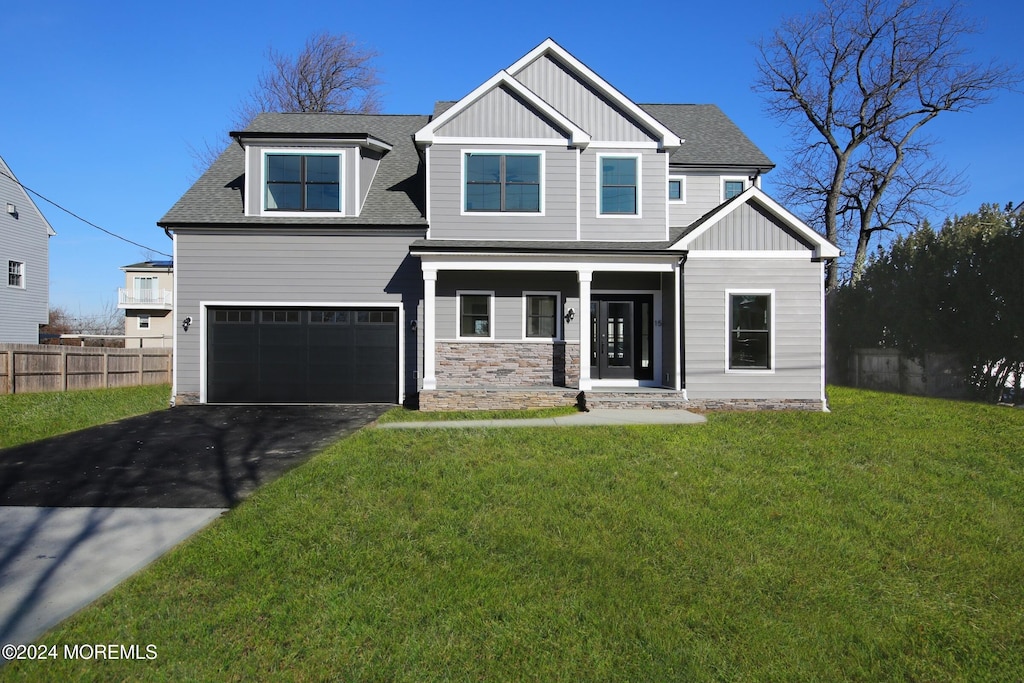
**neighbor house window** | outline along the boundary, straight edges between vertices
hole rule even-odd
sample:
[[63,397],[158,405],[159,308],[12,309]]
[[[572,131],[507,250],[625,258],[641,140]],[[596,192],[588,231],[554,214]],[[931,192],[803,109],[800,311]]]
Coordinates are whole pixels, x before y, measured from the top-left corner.
[[723,180],[723,201],[726,201],[740,194],[744,191],[744,182],[741,180]]
[[8,268],[8,284],[12,287],[24,288],[25,284],[25,266],[23,262],[10,260]]
[[637,215],[638,186],[637,157],[600,157],[600,214],[606,214]]
[[459,337],[467,337],[488,338],[492,337],[491,318],[491,303],[492,297],[490,293],[459,293],[458,297],[459,317]]
[[147,314],[140,314],[138,317],[138,329],[150,329],[150,316]]
[[539,293],[525,295],[525,338],[542,338],[553,339],[558,337],[558,296],[554,294]]
[[539,154],[516,154],[466,153],[465,158],[465,211],[470,212],[541,212],[541,158]]
[[265,203],[267,211],[298,211],[337,212],[341,210],[341,170],[340,155],[335,155],[266,154],[266,190]]
[[729,294],[729,369],[771,369],[771,294]]

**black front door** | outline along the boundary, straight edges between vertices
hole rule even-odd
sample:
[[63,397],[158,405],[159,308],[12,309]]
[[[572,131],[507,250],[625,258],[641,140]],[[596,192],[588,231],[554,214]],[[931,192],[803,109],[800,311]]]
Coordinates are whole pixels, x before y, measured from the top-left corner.
[[652,297],[648,295],[596,295],[591,304],[591,377],[597,379],[652,379],[653,340]]

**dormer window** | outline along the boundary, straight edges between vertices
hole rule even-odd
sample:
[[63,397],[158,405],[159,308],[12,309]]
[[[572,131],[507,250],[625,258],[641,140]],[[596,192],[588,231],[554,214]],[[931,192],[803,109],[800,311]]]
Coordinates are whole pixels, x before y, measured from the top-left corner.
[[265,157],[265,210],[270,211],[303,212],[341,212],[341,156],[337,154],[268,153]]

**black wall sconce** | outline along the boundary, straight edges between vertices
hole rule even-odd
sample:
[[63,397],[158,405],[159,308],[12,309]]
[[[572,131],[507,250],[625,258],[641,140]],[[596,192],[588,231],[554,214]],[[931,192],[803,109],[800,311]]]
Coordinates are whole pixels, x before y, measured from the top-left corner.
[[192,318],[188,315],[182,322],[183,331],[188,332],[189,328],[192,323]]
[[567,323],[571,323],[575,316],[575,311],[571,306],[565,314],[564,318]]

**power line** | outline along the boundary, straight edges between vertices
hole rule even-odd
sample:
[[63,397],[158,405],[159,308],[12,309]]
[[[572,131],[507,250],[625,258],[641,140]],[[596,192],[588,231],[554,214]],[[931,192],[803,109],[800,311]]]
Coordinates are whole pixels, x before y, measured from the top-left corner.
[[108,235],[125,242],[160,255],[168,256],[173,258],[172,255],[133,241],[104,228],[84,218],[23,184],[11,175],[0,169],[0,173],[17,184],[23,189],[80,221]]

